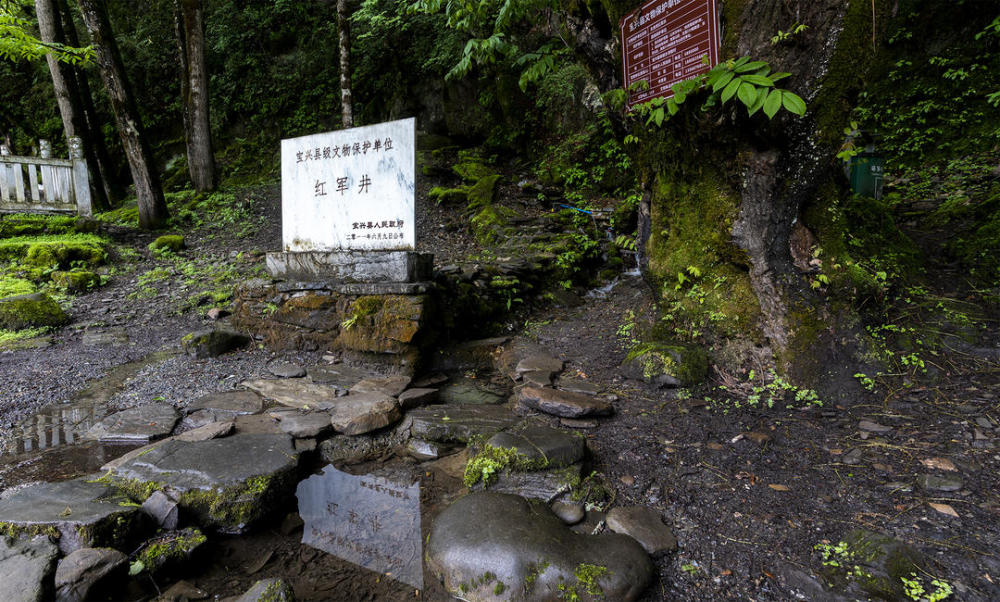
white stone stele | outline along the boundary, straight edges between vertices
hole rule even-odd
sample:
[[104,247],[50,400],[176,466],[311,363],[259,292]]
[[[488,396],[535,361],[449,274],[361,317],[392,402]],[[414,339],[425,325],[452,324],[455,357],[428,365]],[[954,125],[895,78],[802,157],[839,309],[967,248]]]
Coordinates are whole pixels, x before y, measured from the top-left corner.
[[377,250],[412,251],[415,247],[415,118],[411,118],[367,126],[281,140],[283,248],[286,252],[321,252],[355,250]]

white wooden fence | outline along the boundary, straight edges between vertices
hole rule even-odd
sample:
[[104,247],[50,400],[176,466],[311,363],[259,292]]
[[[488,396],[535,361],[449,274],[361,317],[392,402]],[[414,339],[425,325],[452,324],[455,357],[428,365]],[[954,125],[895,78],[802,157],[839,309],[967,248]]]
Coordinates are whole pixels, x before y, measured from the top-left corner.
[[0,145],[0,213],[22,212],[27,213],[76,213],[82,216],[90,216],[92,212],[88,170],[79,137],[69,138],[70,159],[51,159],[51,145],[45,140],[40,141],[40,157],[11,156],[8,147]]

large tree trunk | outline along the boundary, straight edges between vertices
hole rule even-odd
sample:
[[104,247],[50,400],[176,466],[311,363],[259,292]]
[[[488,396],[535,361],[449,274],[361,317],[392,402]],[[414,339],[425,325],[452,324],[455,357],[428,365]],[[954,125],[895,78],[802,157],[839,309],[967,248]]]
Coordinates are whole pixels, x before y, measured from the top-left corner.
[[[93,206],[99,209],[107,208],[109,204],[98,161],[95,143],[87,126],[75,76],[68,64],[58,61],[54,55],[50,54],[46,57],[67,139],[77,136],[81,138],[86,162],[91,175],[90,183]],[[35,0],[36,14],[42,41],[50,43],[66,43],[59,14],[53,0]]]
[[204,43],[205,39],[202,4],[200,0],[175,0],[175,17],[181,76],[181,95],[189,173],[195,189],[201,193],[215,188],[215,170],[210,129],[208,75],[205,62]]
[[145,229],[154,229],[163,225],[169,216],[159,179],[152,156],[143,134],[142,124],[110,25],[103,0],[80,0],[81,12],[95,48],[96,61],[110,101],[135,186],[139,215],[140,226]]
[[[87,74],[80,68],[70,65],[67,70],[72,76],[80,99],[87,135],[85,139],[90,141],[88,147],[92,148],[96,158],[97,172],[91,172],[97,175],[104,190],[103,196],[107,199],[109,206],[115,205],[124,195],[124,188],[114,166],[102,132],[102,122],[97,113]],[[53,0],[61,17],[62,31],[69,45],[73,47],[81,46],[71,10],[67,0]]]
[[337,0],[338,29],[339,37],[340,80],[341,94],[342,124],[346,129],[354,126],[350,70],[350,42],[349,19],[347,0]]

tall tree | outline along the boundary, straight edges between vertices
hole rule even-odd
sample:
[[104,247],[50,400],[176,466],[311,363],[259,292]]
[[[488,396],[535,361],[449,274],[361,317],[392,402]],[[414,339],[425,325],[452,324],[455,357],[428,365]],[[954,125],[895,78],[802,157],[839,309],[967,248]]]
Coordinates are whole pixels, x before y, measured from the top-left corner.
[[350,48],[351,44],[350,37],[349,13],[346,0],[337,0],[337,14],[339,45],[340,73],[342,124],[346,129],[354,126],[352,95],[350,73]]
[[[113,205],[124,196],[124,187],[121,183],[122,178],[118,177],[103,134],[103,121],[97,112],[86,72],[75,64],[69,64],[70,71],[75,81],[83,112],[84,118],[91,142],[90,146],[95,154],[101,182],[105,191],[104,195],[108,200],[109,204]],[[66,43],[73,47],[80,47],[80,42],[72,12],[67,0],[53,0],[59,12],[62,30]]]
[[138,205],[140,226],[145,229],[154,229],[163,225],[169,215],[151,152],[144,136],[142,123],[110,24],[103,0],[79,0],[81,12],[95,49],[95,60],[107,92],[134,183]]
[[195,189],[200,192],[212,190],[215,186],[215,170],[210,128],[208,76],[205,60],[204,44],[205,40],[202,0],[175,0],[175,19],[181,76],[182,109],[185,132],[189,173]]
[[[67,139],[76,136],[81,138],[88,169],[94,175],[90,180],[93,203],[96,208],[107,208],[109,203],[105,191],[95,148],[96,143],[87,125],[76,79],[69,64],[60,60],[52,53],[48,53],[46,57]],[[66,42],[62,29],[61,20],[53,0],[35,0],[36,14],[42,41],[46,43],[57,43],[62,44]]]

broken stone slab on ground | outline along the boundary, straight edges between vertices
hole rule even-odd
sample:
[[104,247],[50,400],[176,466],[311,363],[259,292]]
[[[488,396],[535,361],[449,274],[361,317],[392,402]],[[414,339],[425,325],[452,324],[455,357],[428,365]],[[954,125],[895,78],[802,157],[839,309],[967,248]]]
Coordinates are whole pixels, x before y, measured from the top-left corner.
[[201,410],[212,410],[218,412],[230,412],[234,414],[255,414],[263,411],[263,399],[256,392],[248,390],[232,390],[206,395],[191,402],[185,409],[189,414]]
[[406,390],[410,384],[412,379],[408,376],[402,375],[393,375],[395,376],[375,377],[369,377],[361,380],[354,384],[350,389],[351,393],[379,393],[393,397],[397,397]]
[[514,380],[522,380],[526,374],[534,373],[537,378],[551,382],[552,378],[557,374],[563,370],[564,364],[562,360],[547,354],[538,353],[530,355],[520,360],[515,367],[514,376]]
[[474,435],[491,436],[497,432],[507,429],[518,423],[521,419],[511,414],[507,407],[491,405],[433,405],[411,411],[408,415],[413,421],[411,431],[413,437],[426,440],[447,443],[466,443]]
[[614,409],[611,403],[606,399],[597,396],[545,388],[526,386],[518,392],[517,403],[520,410],[534,410],[565,418],[576,418],[594,416],[606,416],[612,414]]
[[289,409],[269,412],[270,417],[278,419],[278,428],[289,435],[298,439],[320,437],[332,431],[331,416],[329,412],[318,411],[314,412],[303,412]]
[[379,393],[353,393],[347,396],[339,398],[335,404],[330,408],[330,421],[334,429],[341,434],[350,435],[358,435],[381,429],[397,422],[402,416],[398,403],[393,397]]
[[41,602],[51,598],[48,583],[56,566],[56,560],[59,554],[59,549],[44,536],[37,536],[33,538],[12,541],[5,538],[0,538],[0,599],[7,601]]
[[608,528],[615,532],[630,536],[640,543],[649,554],[653,555],[677,549],[677,541],[670,529],[663,523],[658,512],[651,508],[642,506],[614,507],[608,514],[606,519]]
[[167,531],[145,542],[136,555],[136,560],[141,563],[142,569],[152,575],[178,568],[188,561],[203,544],[207,541],[207,537],[197,528],[190,527],[177,531]]
[[240,383],[244,387],[280,404],[289,407],[308,410],[327,410],[331,409],[340,396],[336,387],[311,383],[298,379],[282,379],[278,380],[258,379]]
[[228,533],[242,533],[251,523],[265,516],[291,494],[298,460],[291,438],[283,434],[237,434],[226,438],[195,442],[169,441],[113,469],[112,480],[135,501],[144,502],[156,489],[167,489],[176,498],[181,509],[195,518],[199,525]]
[[186,353],[198,359],[212,358],[245,346],[252,341],[251,337],[245,334],[225,329],[213,328],[207,328],[190,333],[181,338],[181,345]]
[[307,367],[307,373],[310,380],[316,384],[323,384],[333,386],[340,389],[348,390],[360,381],[375,376],[363,369],[343,364],[330,365],[328,364],[321,364]]
[[407,411],[424,405],[428,405],[437,402],[439,390],[435,388],[413,388],[405,391],[397,397],[400,406],[403,411]]
[[582,464],[574,464],[569,466],[532,471],[502,470],[487,484],[483,488],[491,492],[512,494],[531,499],[547,501],[569,490],[574,483],[579,483],[582,477]]
[[121,505],[129,500],[104,483],[79,479],[54,483],[40,483],[26,487],[0,501],[0,522],[10,536],[45,534],[58,538],[59,549],[66,554],[84,547],[119,546],[127,543],[140,527],[140,515],[136,506]]
[[89,594],[104,583],[119,582],[127,578],[128,557],[124,553],[110,548],[82,548],[71,553],[60,561],[55,573],[56,600],[63,602],[73,602],[87,600]]
[[487,492],[477,492],[461,498],[442,512],[431,527],[427,553],[429,568],[442,580],[449,591],[469,601],[517,600],[538,601],[574,597],[586,600],[588,595],[608,600],[625,601],[637,599],[653,577],[653,566],[647,554],[634,539],[616,534],[584,535],[573,532],[541,502],[530,502],[521,497]]
[[329,463],[346,462],[351,463],[378,458],[404,445],[410,436],[410,419],[407,417],[393,427],[358,435],[348,435],[338,434],[323,440],[319,445],[319,449],[322,460]]
[[87,439],[94,439],[104,442],[122,442],[142,444],[170,435],[180,416],[177,411],[170,403],[151,403],[144,405],[111,414],[91,427],[83,437]]

